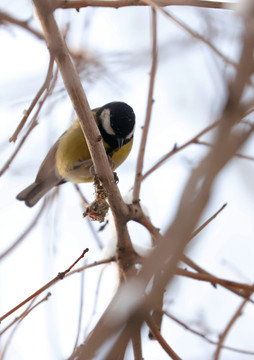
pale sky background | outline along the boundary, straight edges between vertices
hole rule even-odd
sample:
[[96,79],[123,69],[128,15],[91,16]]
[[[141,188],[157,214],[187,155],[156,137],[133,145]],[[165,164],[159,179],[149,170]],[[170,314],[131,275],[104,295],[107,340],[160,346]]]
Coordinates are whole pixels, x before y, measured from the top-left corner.
[[[83,49],[98,57],[106,67],[94,82],[84,80],[83,84],[92,108],[116,100],[125,101],[134,108],[137,122],[134,145],[131,155],[118,171],[121,194],[126,194],[133,184],[141,131],[145,116],[151,62],[150,11],[146,6],[117,9],[83,9],[78,13],[73,10],[57,10],[56,17],[61,29],[70,21],[72,27],[66,41],[72,49]],[[225,98],[225,80],[233,72],[207,46],[193,39],[164,16],[158,13],[158,49],[159,61],[154,93],[154,103],[145,161],[145,171],[176,144],[180,145],[217,119]],[[90,250],[86,258],[88,264],[103,257],[82,214],[83,210],[76,192],[70,183],[60,187],[60,195],[27,238],[14,252],[0,262],[0,314],[2,315],[70,265],[87,246]],[[201,223],[227,202],[227,207],[192,243],[188,251],[191,258],[213,274],[236,281],[252,283],[254,275],[253,258],[254,246],[253,195],[254,162],[234,158],[218,177],[213,189],[213,195],[202,217]],[[17,193],[33,181],[39,166],[49,148],[67,127],[73,116],[72,106],[67,96],[63,92],[60,78],[57,85],[58,93],[48,101],[39,118],[39,125],[35,128],[9,169],[0,179],[1,202],[0,207],[0,254],[23,232],[39,210],[40,204],[31,209],[15,199]],[[48,64],[48,53],[44,43],[16,26],[5,27],[0,26],[0,120],[0,157],[2,166],[17,146],[7,142],[45,77]],[[5,359],[66,359],[72,351],[77,331],[80,295],[80,275],[74,275],[50,289],[52,296],[48,301],[33,311],[19,326],[6,353]],[[216,340],[242,300],[220,287],[214,288],[209,284],[176,277],[173,286],[166,296],[167,308],[180,319]],[[165,229],[173,218],[182,191],[191,170],[206,153],[207,148],[192,145],[169,160],[156,172],[143,182],[140,198],[155,226]],[[179,7],[167,8],[192,28],[211,40],[226,55],[234,60],[238,60],[240,35],[242,28],[241,18],[231,11]],[[91,329],[109,301],[118,281],[114,265],[109,265],[104,272],[99,293],[97,311],[87,330],[86,326],[92,314],[97,281],[102,267],[84,271],[84,303],[81,342],[86,331]],[[162,333],[176,352],[185,360],[211,360],[216,348],[180,327],[170,320],[164,319]],[[226,344],[241,349],[254,351],[253,333],[254,307],[249,303],[229,335]],[[0,9],[20,19],[28,19],[32,14],[31,2],[24,0],[14,1],[0,0]],[[149,360],[163,360],[169,358],[157,343],[147,340],[148,329],[144,327],[144,359]],[[129,227],[133,241],[142,246],[150,246],[149,235],[141,226],[131,223]],[[252,359],[254,357],[223,350],[220,360]],[[105,246],[111,243],[112,236],[109,227],[98,235]],[[253,136],[240,152],[254,156]],[[82,190],[91,201],[93,194],[92,184],[83,184]],[[19,311],[1,323],[0,331],[21,312]],[[39,25],[34,19],[31,24],[39,30]],[[131,349],[125,359],[132,360]],[[211,134],[203,139],[213,140]],[[92,224],[97,231],[100,224]],[[3,336],[2,346],[8,337]],[[55,104],[59,96],[64,98]]]

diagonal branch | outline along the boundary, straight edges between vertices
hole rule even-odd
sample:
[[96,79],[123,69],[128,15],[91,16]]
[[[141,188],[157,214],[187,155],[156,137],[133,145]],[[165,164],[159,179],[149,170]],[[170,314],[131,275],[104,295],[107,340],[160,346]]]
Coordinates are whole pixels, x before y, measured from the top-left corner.
[[43,1],[37,0],[32,0],[35,6],[41,23],[47,44],[52,56],[54,57],[62,76],[64,83],[80,122],[81,127],[84,133],[95,169],[96,174],[98,175],[104,186],[108,194],[109,201],[113,212],[119,214],[126,215],[128,210],[122,199],[119,191],[114,181],[113,173],[109,164],[98,128],[95,122],[85,94],[76,70],[72,62],[66,45],[55,20],[53,14],[54,6],[54,2],[47,0]]
[[153,336],[157,339],[159,343],[162,347],[167,353],[170,357],[171,359],[176,360],[182,360],[168,344],[162,336],[160,332],[156,326],[151,316],[148,315],[145,320],[150,329],[153,334]]
[[[238,149],[246,141],[253,130],[251,126],[248,130],[237,132],[232,130],[235,124],[241,119],[243,112],[240,101],[246,85],[252,72],[252,55],[254,47],[254,35],[252,28],[254,9],[254,3],[250,2],[250,12],[244,17],[245,28],[242,51],[237,73],[228,88],[228,100],[222,112],[220,123],[215,139],[215,146],[201,162],[197,168],[193,169],[182,195],[177,212],[173,221],[166,231],[164,236],[150,256],[145,260],[142,268],[137,278],[129,281],[121,286],[100,320],[99,324],[82,347],[78,359],[92,359],[96,353],[100,350],[110,336],[117,334],[124,324],[134,321],[137,314],[145,320],[145,313],[156,306],[157,292],[171,282],[174,275],[177,264],[181,257],[184,249],[200,218],[209,200],[213,183],[216,177]],[[141,297],[152,278],[161,272],[161,276],[157,280],[147,297]],[[125,295],[131,292],[132,296],[127,303]],[[123,313],[122,304],[123,300],[127,307]]]
[[218,346],[215,353],[214,358],[214,360],[218,360],[220,356],[221,351],[223,348],[223,344],[228,334],[237,320],[242,314],[243,309],[246,304],[248,303],[248,299],[244,299],[238,308],[233,316],[230,320],[222,334],[220,335],[219,340]]
[[173,149],[166,154],[159,160],[143,175],[142,176],[142,181],[152,173],[159,167],[164,164],[165,161],[178,152],[184,149],[190,145],[197,142],[199,138],[200,137],[206,133],[213,129],[219,124],[219,120],[218,120],[213,123],[201,131],[196,135],[192,138],[180,146],[175,145]]
[[109,203],[115,220],[116,229],[118,237],[117,246],[117,260],[120,271],[124,269],[124,271],[120,273],[120,277],[124,276],[125,269],[130,268],[136,255],[133,248],[126,225],[129,213],[129,208],[124,202],[115,181],[111,167],[110,167],[101,136],[88,103],[88,101],[76,70],[71,60],[68,49],[60,32],[53,14],[55,2],[48,0],[43,1],[37,0],[32,0],[35,6],[40,20],[49,50],[54,58],[61,73],[65,86],[77,115],[88,146],[95,170],[95,172],[102,183],[107,194]]
[[17,19],[3,11],[0,11],[0,24],[3,23],[11,23],[18,26],[31,33],[39,39],[42,40],[44,40],[43,34],[42,34],[36,30],[30,27],[28,21],[24,21]]
[[237,64],[225,56],[221,51],[208,40],[187,25],[181,20],[171,13],[163,8],[159,4],[156,0],[142,0],[148,5],[152,6],[155,9],[159,11],[166,16],[189,34],[193,38],[198,40],[202,42],[211,48],[217,56],[218,56],[224,61],[228,64],[232,65],[234,67],[238,66],[237,65]]
[[[163,311],[163,315],[164,314],[169,318],[175,322],[186,330],[200,337],[207,342],[213,345],[218,345],[218,342],[211,339],[204,333],[202,333],[194,329],[188,325],[184,322],[180,320],[170,313],[166,311]],[[243,349],[239,349],[234,347],[223,345],[222,346],[223,349],[239,353],[247,355],[254,355],[254,351],[250,351]]]
[[25,113],[17,128],[14,133],[9,140],[9,142],[15,142],[17,139],[17,137],[20,132],[24,126],[29,116],[37,103],[45,90],[49,89],[50,82],[53,76],[53,71],[54,59],[51,55],[50,58],[46,77],[44,82],[32,101],[32,102],[27,110],[25,110]]

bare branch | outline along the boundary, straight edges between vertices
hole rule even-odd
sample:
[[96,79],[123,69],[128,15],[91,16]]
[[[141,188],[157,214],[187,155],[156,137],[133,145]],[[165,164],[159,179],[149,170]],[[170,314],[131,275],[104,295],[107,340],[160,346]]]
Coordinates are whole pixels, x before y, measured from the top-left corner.
[[[181,259],[185,264],[189,266],[193,269],[197,271],[198,273],[214,277],[214,275],[210,273],[198,265],[192,260],[185,255],[182,255]],[[240,290],[235,287],[232,287],[225,283],[221,283],[220,285],[224,287],[230,291],[245,299],[249,297],[249,291],[244,291]],[[249,299],[250,300],[248,301],[253,303],[253,300]]]
[[[254,285],[250,285],[229,280],[216,277],[215,276],[202,273],[194,273],[187,270],[178,268],[175,273],[177,275],[186,276],[186,277],[202,281],[210,282],[212,285],[219,284],[225,287],[237,288],[239,290],[244,290],[245,292],[252,293],[254,292]],[[249,298],[249,293],[248,296]]]
[[1,322],[10,315],[16,311],[21,307],[31,300],[36,297],[44,291],[53,285],[60,280],[62,280],[66,275],[66,274],[70,272],[70,271],[81,258],[83,258],[86,253],[87,251],[88,253],[88,248],[83,251],[83,252],[75,262],[66,270],[64,272],[58,273],[58,275],[53,279],[23,301],[12,309],[2,316],[0,318],[0,322]]
[[242,311],[244,307],[248,302],[248,299],[245,299],[240,305],[233,316],[230,320],[223,333],[220,335],[219,340],[218,346],[215,353],[214,358],[214,360],[218,360],[222,349],[223,349],[223,344],[225,340],[226,337],[230,331],[237,320],[242,314]]
[[150,168],[142,177],[142,181],[147,177],[161,166],[165,161],[178,152],[184,149],[190,145],[190,144],[195,143],[198,139],[200,137],[211,130],[215,128],[219,124],[219,120],[218,120],[213,123],[200,132],[198,134],[182,145],[180,146],[175,145],[173,149],[165,155],[159,160],[157,161],[155,165]]
[[[248,138],[252,131],[252,127],[249,129],[240,133],[232,132],[232,128],[241,118],[243,114],[240,102],[243,91],[252,73],[251,62],[254,43],[254,35],[251,29],[253,8],[245,19],[246,28],[243,39],[243,45],[242,52],[237,74],[230,85],[228,100],[222,112],[221,120],[218,129],[215,140],[215,147],[211,149],[208,155],[203,159],[198,167],[193,170],[184,190],[174,219],[172,223],[168,228],[163,238],[150,257],[144,260],[144,264],[137,279],[133,285],[132,295],[132,301],[140,301],[140,297],[146,286],[154,275],[164,270],[161,274],[160,278],[154,286],[152,290],[139,306],[140,309],[151,308],[156,301],[158,291],[171,281],[175,272],[176,266],[182,255],[184,249],[210,197],[211,188],[216,176]],[[111,335],[116,333],[124,322],[125,323],[137,315],[135,311],[130,311],[128,316],[126,311],[124,320],[115,323],[113,329],[111,322],[111,314],[115,313],[117,307],[116,303],[121,303],[121,298],[124,292],[132,286],[131,281],[125,285],[122,285],[101,319],[83,347],[80,354],[79,359],[90,359],[100,348]],[[185,222],[183,227],[182,223],[183,218]],[[138,278],[140,281],[137,287]]]
[[15,242],[0,254],[0,261],[5,257],[11,253],[26,237],[34,228],[38,222],[47,205],[48,205],[48,200],[46,197],[40,209],[29,226],[27,228],[18,238]]
[[152,318],[148,315],[145,320],[150,329],[153,334],[153,336],[157,339],[159,343],[162,347],[167,353],[170,357],[171,359],[176,360],[182,360],[168,344],[162,336],[155,324]]
[[22,322],[25,317],[33,310],[37,307],[44,302],[48,300],[48,299],[51,294],[49,292],[44,298],[34,305],[32,306],[33,302],[34,304],[35,299],[33,299],[25,311],[8,326],[2,331],[1,330],[0,335],[2,334],[9,328],[15,324],[16,324],[8,338],[6,342],[0,355],[0,359],[3,360],[6,353],[8,347],[14,335],[14,334],[18,328],[18,327]]
[[143,166],[144,160],[144,156],[146,147],[148,132],[151,119],[151,115],[153,102],[153,95],[155,78],[157,65],[157,29],[156,10],[152,9],[152,62],[150,76],[150,81],[148,95],[146,116],[145,123],[143,129],[141,141],[137,160],[135,180],[133,194],[133,202],[135,203],[139,201],[140,188],[141,184]]
[[[184,322],[180,320],[167,311],[163,311],[163,315],[164,314],[179,325],[187,330],[192,333],[200,337],[206,341],[207,342],[213,345],[218,345],[218,342],[211,339],[207,337],[207,335],[196,330],[192,328]],[[226,350],[228,350],[239,353],[249,355],[254,355],[254,351],[250,351],[242,349],[240,349],[224,345],[222,345],[222,348]]]
[[87,269],[92,268],[96,266],[102,265],[105,264],[116,261],[115,257],[112,257],[98,261],[95,261],[94,263],[82,266],[83,267],[77,268],[76,270],[70,271],[67,275],[66,273],[66,277],[70,276],[76,273],[78,273]]
[[132,337],[132,343],[134,355],[134,359],[137,360],[143,360],[142,351],[141,334],[141,329],[136,329]]
[[48,299],[51,295],[51,293],[47,293],[45,297],[39,301],[34,306],[33,304],[36,300],[36,298],[32,299],[32,300],[25,310],[17,317],[7,326],[0,332],[0,336],[13,326],[16,323],[24,319],[32,310],[38,306],[43,302],[48,300]]
[[44,82],[39,90],[35,96],[32,102],[27,110],[25,110],[25,113],[20,123],[14,133],[9,140],[9,142],[15,142],[19,133],[25,125],[26,121],[37,103],[45,90],[49,88],[49,85],[51,80],[53,76],[53,70],[54,60],[52,56],[50,56],[49,64],[46,77]]
[[192,29],[186,24],[181,20],[174,15],[167,11],[158,4],[157,1],[151,0],[142,0],[145,2],[168,17],[170,19],[189,34],[191,35],[191,37],[196,39],[202,42],[211,48],[214,52],[217,55],[224,61],[228,64],[232,65],[234,67],[238,66],[237,65],[237,64],[228,58],[218,50],[216,46],[213,45],[210,41],[206,39],[201,35],[199,33]]
[[108,193],[109,200],[113,213],[123,214],[127,214],[127,208],[122,199],[118,189],[115,183],[113,173],[108,161],[99,131],[88,103],[86,96],[75,68],[71,60],[68,50],[57,25],[53,15],[54,6],[51,1],[47,0],[43,2],[39,0],[33,0],[35,6],[42,26],[48,47],[57,64],[69,95],[80,122],[81,127],[84,133],[95,169],[96,174],[98,175]]
[[220,214],[220,212],[224,210],[227,205],[227,203],[223,204],[221,208],[216,212],[206,221],[197,229],[191,234],[191,239],[193,239],[198,234],[212,221]]
[[[90,6],[93,7],[109,7],[117,9],[121,7],[138,6],[145,6],[148,4],[144,1],[128,0],[119,0],[115,1],[107,0],[70,0],[72,1],[64,0],[57,0],[56,3],[55,8],[59,8],[68,9],[74,8],[78,10],[81,8]],[[235,2],[214,1],[198,0],[159,0],[158,3],[159,6],[171,6],[169,5],[178,6],[191,6],[208,8],[229,9],[233,9],[237,6]]]
[[84,272],[82,272],[80,278],[80,300],[79,311],[78,324],[76,338],[74,346],[74,350],[72,351],[75,351],[78,345],[79,341],[79,339],[81,331],[82,320],[83,314],[84,296]]
[[6,12],[0,11],[0,24],[3,23],[11,23],[20,27],[26,30],[35,36],[40,40],[45,40],[42,34],[29,26],[29,21],[23,21],[19,20],[8,14]]
[[[38,117],[43,105],[50,94],[55,85],[57,76],[56,72],[54,79],[49,89],[48,87],[47,90],[44,95],[41,101],[39,102],[38,107],[31,121],[27,131],[26,133],[20,141],[20,142],[16,149],[0,170],[0,176],[2,176],[9,167],[19,152],[31,132],[38,124]],[[26,119],[24,116],[24,121],[26,121]],[[22,128],[22,126],[24,125],[20,124]],[[17,129],[17,131],[21,131],[19,130]]]
[[[43,3],[39,0],[33,0],[35,6],[42,26],[47,44],[52,56],[54,56],[66,87],[76,112],[88,146],[94,166],[95,172],[105,188],[115,221],[116,229],[118,235],[117,250],[117,257],[119,269],[127,269],[131,266],[136,255],[131,242],[126,225],[128,219],[129,211],[128,206],[124,203],[114,179],[113,173],[108,161],[100,133],[95,121],[79,78],[75,68],[71,60],[68,50],[59,30],[53,15],[54,5],[51,1],[45,0]],[[125,271],[121,271],[120,278],[125,277]]]
[[[242,154],[238,153],[236,153],[235,152],[234,157],[236,157],[247,160],[254,161],[254,157],[252,156]],[[213,145],[213,144],[203,141],[202,141],[198,139],[195,143],[199,145],[203,145],[205,146],[212,147]]]

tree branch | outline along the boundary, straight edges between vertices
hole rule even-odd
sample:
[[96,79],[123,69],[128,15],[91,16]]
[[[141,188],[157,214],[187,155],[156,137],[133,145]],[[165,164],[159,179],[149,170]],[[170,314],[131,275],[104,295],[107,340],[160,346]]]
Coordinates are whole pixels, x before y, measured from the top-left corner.
[[133,194],[133,203],[139,202],[140,186],[141,186],[142,174],[144,160],[144,156],[146,147],[148,132],[151,119],[152,106],[154,101],[153,98],[154,85],[157,65],[157,29],[156,10],[152,9],[152,62],[150,76],[150,81],[148,95],[146,116],[145,123],[143,127],[142,137],[141,139],[137,162],[136,167],[136,171],[134,187]]
[[222,334],[220,335],[219,340],[218,346],[215,353],[214,358],[214,360],[218,360],[222,349],[223,349],[223,344],[226,338],[226,337],[237,320],[242,314],[242,311],[244,307],[248,302],[248,299],[246,299],[242,301],[242,302],[229,322]]
[[[78,10],[81,8],[90,6],[93,7],[108,7],[117,9],[121,7],[138,6],[145,6],[148,4],[141,0],[140,1],[134,0],[120,0],[116,1],[106,0],[79,0],[75,1],[75,0],[70,1],[66,0],[57,0],[56,3],[55,8],[69,9],[74,8]],[[159,0],[158,3],[159,6],[191,6],[208,8],[227,9],[235,9],[237,3],[233,2],[216,1],[196,0]]]
[[[103,345],[110,336],[117,333],[122,326],[136,317],[138,312],[139,316],[145,316],[144,309],[151,310],[155,305],[158,291],[171,281],[175,272],[176,266],[182,255],[184,249],[200,218],[210,197],[213,182],[221,170],[228,162],[236,151],[248,138],[252,131],[252,127],[245,131],[237,132],[232,130],[234,126],[241,118],[243,114],[240,99],[252,73],[252,57],[254,41],[254,35],[251,26],[253,22],[254,5],[252,2],[251,9],[244,19],[245,27],[242,51],[237,73],[228,87],[228,100],[222,112],[220,123],[215,139],[215,145],[208,154],[192,172],[188,180],[180,200],[177,212],[173,221],[166,231],[164,236],[150,256],[145,260],[139,274],[135,280],[131,280],[121,286],[93,332],[82,348],[79,359],[90,359]],[[132,292],[130,309],[125,311],[125,318],[120,318],[123,295]],[[152,277],[161,272],[161,276],[146,297],[141,297]],[[112,328],[112,319],[114,319],[114,328]],[[117,313],[117,323],[115,319]]]
[[41,40],[45,40],[43,34],[32,28],[28,25],[28,21],[24,21],[17,19],[10,15],[5,12],[1,11],[0,12],[0,24],[3,23],[11,23],[20,27],[29,32]]

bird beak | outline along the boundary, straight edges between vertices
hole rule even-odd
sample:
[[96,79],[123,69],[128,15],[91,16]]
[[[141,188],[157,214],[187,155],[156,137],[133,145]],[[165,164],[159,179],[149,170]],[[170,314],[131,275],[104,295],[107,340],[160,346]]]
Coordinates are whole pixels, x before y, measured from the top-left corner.
[[124,138],[119,138],[117,139],[118,145],[118,147],[121,149],[124,143]]

